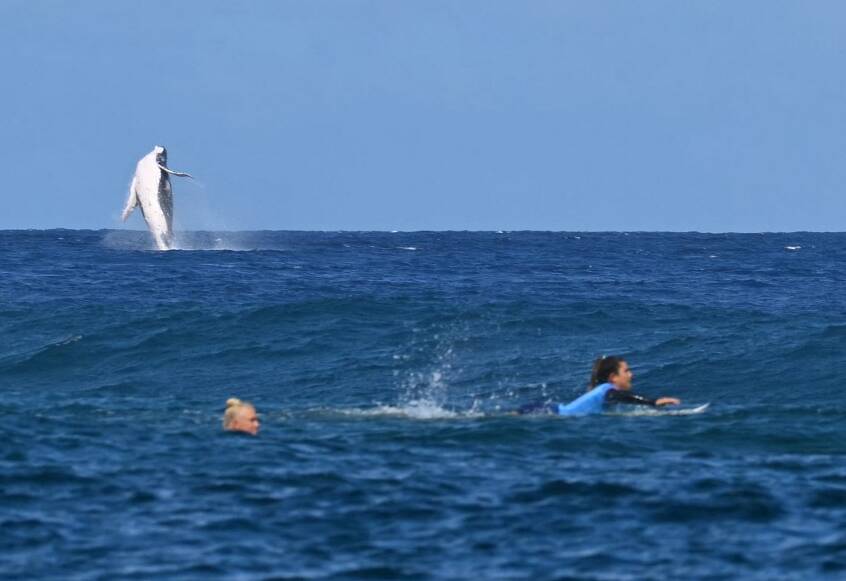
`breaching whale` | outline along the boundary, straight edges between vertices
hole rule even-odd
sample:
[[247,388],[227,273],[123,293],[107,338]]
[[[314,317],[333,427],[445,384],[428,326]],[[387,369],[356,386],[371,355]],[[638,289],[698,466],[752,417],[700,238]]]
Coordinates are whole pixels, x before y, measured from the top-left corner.
[[122,214],[122,221],[126,220],[136,206],[140,205],[142,214],[159,250],[168,250],[172,248],[173,195],[169,175],[193,178],[190,174],[171,170],[167,166],[167,150],[163,147],[158,145],[137,163],[136,170],[130,186],[128,199]]

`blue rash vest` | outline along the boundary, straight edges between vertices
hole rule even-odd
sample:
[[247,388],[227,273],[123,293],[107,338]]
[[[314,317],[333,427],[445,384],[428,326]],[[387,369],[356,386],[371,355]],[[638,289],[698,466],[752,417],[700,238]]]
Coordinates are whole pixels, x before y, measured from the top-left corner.
[[597,386],[568,404],[559,404],[554,407],[556,414],[564,416],[573,416],[594,414],[598,414],[602,412],[607,393],[615,388],[614,384],[610,383],[605,383]]

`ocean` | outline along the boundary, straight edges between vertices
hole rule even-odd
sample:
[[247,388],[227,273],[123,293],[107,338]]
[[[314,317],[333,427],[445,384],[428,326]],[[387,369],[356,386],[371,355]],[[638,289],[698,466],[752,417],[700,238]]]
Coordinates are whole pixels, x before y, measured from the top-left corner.
[[[846,234],[805,233],[763,234],[511,232],[201,232],[181,234],[176,251],[154,252],[146,231],[0,231],[0,569],[7,578],[48,579],[804,579],[846,576],[846,406],[840,375],[846,367]],[[641,394],[679,397],[685,406],[711,403],[700,415],[669,415],[628,407],[593,417],[514,416],[508,412],[533,401],[566,402],[584,392],[594,357],[622,354],[635,372],[634,389]],[[224,400],[233,395],[254,402],[263,423],[257,438],[222,432]]]

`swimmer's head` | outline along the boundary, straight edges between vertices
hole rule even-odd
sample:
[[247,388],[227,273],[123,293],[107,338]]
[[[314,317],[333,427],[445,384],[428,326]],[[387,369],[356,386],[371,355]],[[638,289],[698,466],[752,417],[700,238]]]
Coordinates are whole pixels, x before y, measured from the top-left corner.
[[612,383],[618,389],[623,390],[627,390],[631,389],[633,374],[630,369],[628,364],[622,357],[616,356],[602,356],[595,361],[593,367],[589,387],[591,389],[604,383]]
[[242,401],[237,398],[229,398],[226,403],[226,409],[223,418],[223,426],[224,430],[241,432],[253,435],[257,435],[260,426],[260,422],[256,412],[255,408],[251,403]]

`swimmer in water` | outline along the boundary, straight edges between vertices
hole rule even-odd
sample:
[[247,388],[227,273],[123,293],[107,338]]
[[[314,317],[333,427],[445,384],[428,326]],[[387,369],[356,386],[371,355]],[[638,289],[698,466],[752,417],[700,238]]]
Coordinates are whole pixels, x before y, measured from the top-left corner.
[[620,356],[604,356],[595,360],[587,393],[567,404],[529,404],[518,409],[519,414],[585,415],[601,413],[605,404],[629,404],[656,407],[679,404],[681,400],[670,397],[662,397],[651,399],[631,392],[633,374],[626,361]]
[[226,403],[226,408],[223,419],[223,426],[224,430],[229,431],[245,433],[255,436],[259,432],[260,422],[255,408],[252,404],[233,397],[228,399]]

